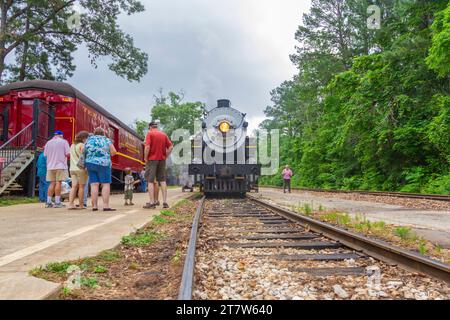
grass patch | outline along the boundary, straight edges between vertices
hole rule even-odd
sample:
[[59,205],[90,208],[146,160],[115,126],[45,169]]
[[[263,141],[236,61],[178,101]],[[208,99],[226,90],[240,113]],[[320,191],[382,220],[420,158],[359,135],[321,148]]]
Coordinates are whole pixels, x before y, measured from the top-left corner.
[[15,205],[23,204],[38,203],[39,201],[38,197],[26,197],[12,196],[8,196],[6,197],[0,197],[0,207],[10,206]]
[[302,211],[305,215],[310,216],[312,215],[313,210],[312,206],[306,203],[305,203],[302,208]]
[[436,244],[434,248],[435,252],[439,254],[442,252],[443,248],[441,245],[437,244]]
[[313,212],[313,206],[307,203],[300,203],[297,205],[292,206],[292,210],[299,213],[309,216],[312,216]]
[[161,209],[160,214],[167,217],[174,217],[175,215],[175,213],[173,211],[169,210],[162,210]]
[[71,263],[67,262],[60,262],[62,263],[56,262],[55,262],[47,264],[44,268],[46,272],[47,271],[57,273],[66,273],[68,268],[72,265]]
[[154,216],[153,221],[153,223],[157,225],[157,224],[161,224],[166,223],[169,221],[160,215],[156,215],[158,216]]
[[[332,211],[326,212],[319,210],[312,213],[313,217],[325,222],[344,227],[350,230],[353,230],[368,236],[374,236],[380,239],[386,240],[396,245],[408,248],[411,250],[416,251],[423,255],[428,255],[445,263],[449,263],[449,251],[436,244],[434,244],[419,236],[409,227],[403,226],[398,226],[387,224],[383,221],[370,221],[363,215],[357,214],[353,217],[346,213],[336,212]],[[303,210],[303,207],[298,206],[294,206],[297,212]]]
[[98,286],[98,279],[95,277],[81,277],[80,282],[82,287],[91,288],[97,288]]
[[37,267],[35,268],[34,268],[29,271],[29,275],[36,277],[40,277],[44,274],[45,270],[41,267]]
[[122,239],[122,244],[128,246],[137,246],[135,247],[145,246],[149,245],[153,243],[157,240],[161,238],[160,234],[154,231],[144,231],[146,232],[131,234],[133,235],[124,236]]
[[108,271],[109,270],[105,267],[100,265],[98,266],[96,266],[93,271],[95,273],[107,273]]
[[182,206],[190,204],[190,200],[186,199],[182,199],[173,206],[173,209],[175,209]]
[[422,253],[420,254],[425,255],[428,251],[427,247],[426,246],[427,244],[426,240],[422,239],[420,239],[418,245],[418,249],[419,253]]
[[394,230],[394,234],[404,240],[412,238],[411,237],[411,228],[407,227],[396,227]]
[[102,252],[101,252],[98,258],[101,261],[105,261],[109,262],[116,261],[120,260],[121,256],[119,252],[115,250],[107,250]]
[[182,252],[180,250],[176,250],[176,251],[172,259],[172,263],[177,264],[179,264],[181,262]]
[[373,228],[376,229],[381,230],[385,228],[386,227],[386,223],[383,221],[380,221],[372,223]]

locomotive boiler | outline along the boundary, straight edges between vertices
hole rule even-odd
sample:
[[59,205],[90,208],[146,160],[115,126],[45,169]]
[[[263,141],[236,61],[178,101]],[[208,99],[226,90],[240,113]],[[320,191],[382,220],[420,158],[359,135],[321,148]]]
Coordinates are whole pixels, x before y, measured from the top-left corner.
[[258,191],[258,178],[261,173],[261,165],[257,163],[256,138],[247,136],[248,122],[244,121],[247,115],[232,107],[229,100],[224,99],[218,101],[217,107],[206,113],[203,120],[201,130],[194,137],[192,143],[192,162],[189,166],[189,174],[194,176],[194,183],[206,194],[244,194],[253,190]]

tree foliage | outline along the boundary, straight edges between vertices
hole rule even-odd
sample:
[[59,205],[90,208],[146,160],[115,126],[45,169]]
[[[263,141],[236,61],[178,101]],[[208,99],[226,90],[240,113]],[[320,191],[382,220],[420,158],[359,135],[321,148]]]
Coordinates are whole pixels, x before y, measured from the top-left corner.
[[[134,46],[132,37],[121,30],[117,22],[118,16],[123,13],[129,15],[144,11],[143,5],[138,0],[78,0],[24,0],[20,1],[4,0],[0,2],[0,83],[20,80],[35,79],[64,80],[72,75],[75,69],[73,62],[73,54],[80,45],[86,46],[91,63],[96,67],[96,62],[103,57],[108,57],[111,61],[108,66],[110,70],[130,81],[139,81],[147,72],[148,55]],[[74,11],[75,3],[82,8],[81,14]]]
[[[269,118],[261,125],[266,128],[281,128],[281,164],[291,164],[296,174],[293,179],[293,184],[299,186],[347,189],[372,189],[450,193],[450,128],[448,63],[449,51],[431,48],[448,45],[442,33],[448,29],[444,28],[449,1],[384,1],[380,4],[382,8],[383,23],[380,30],[369,30],[365,24],[368,1],[358,0],[317,0],[312,2],[311,12],[305,16],[297,34],[300,45],[292,59],[299,69],[299,73],[293,80],[285,82],[272,92],[272,104],[265,111]],[[279,184],[282,180],[277,176],[263,178],[263,183]]]
[[450,2],[446,9],[436,14],[436,18],[434,22],[432,27],[433,33],[433,42],[430,50],[430,54],[427,60],[430,67],[443,77],[450,74]]
[[155,103],[152,107],[151,112],[152,121],[159,121],[163,131],[170,137],[175,129],[185,129],[193,133],[195,120],[196,121],[200,120],[203,114],[204,108],[204,104],[201,102],[183,102],[184,97],[184,93],[179,93],[169,92],[166,96],[161,89],[158,96],[155,96]]

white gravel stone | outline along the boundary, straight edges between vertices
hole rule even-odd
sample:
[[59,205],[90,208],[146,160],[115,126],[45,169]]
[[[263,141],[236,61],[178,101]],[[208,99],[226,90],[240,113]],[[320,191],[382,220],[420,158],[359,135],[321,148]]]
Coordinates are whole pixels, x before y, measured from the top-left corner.
[[387,288],[393,289],[397,289],[401,287],[402,285],[403,287],[403,282],[401,281],[388,281],[386,284]]
[[335,285],[334,284],[333,289],[336,295],[340,298],[345,299],[349,297],[349,294],[339,285]]

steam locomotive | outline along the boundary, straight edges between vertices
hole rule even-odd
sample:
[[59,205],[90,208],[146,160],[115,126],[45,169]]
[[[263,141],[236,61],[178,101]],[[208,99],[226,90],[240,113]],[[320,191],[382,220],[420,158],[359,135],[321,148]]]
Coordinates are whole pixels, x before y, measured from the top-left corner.
[[194,184],[200,187],[201,191],[208,195],[217,194],[238,194],[242,195],[253,190],[258,191],[258,178],[261,174],[261,165],[257,163],[257,157],[256,138],[247,136],[248,123],[245,119],[246,115],[231,106],[230,100],[218,100],[218,106],[206,113],[203,120],[201,131],[194,136],[192,142],[192,163],[188,166],[189,174],[194,176]]

